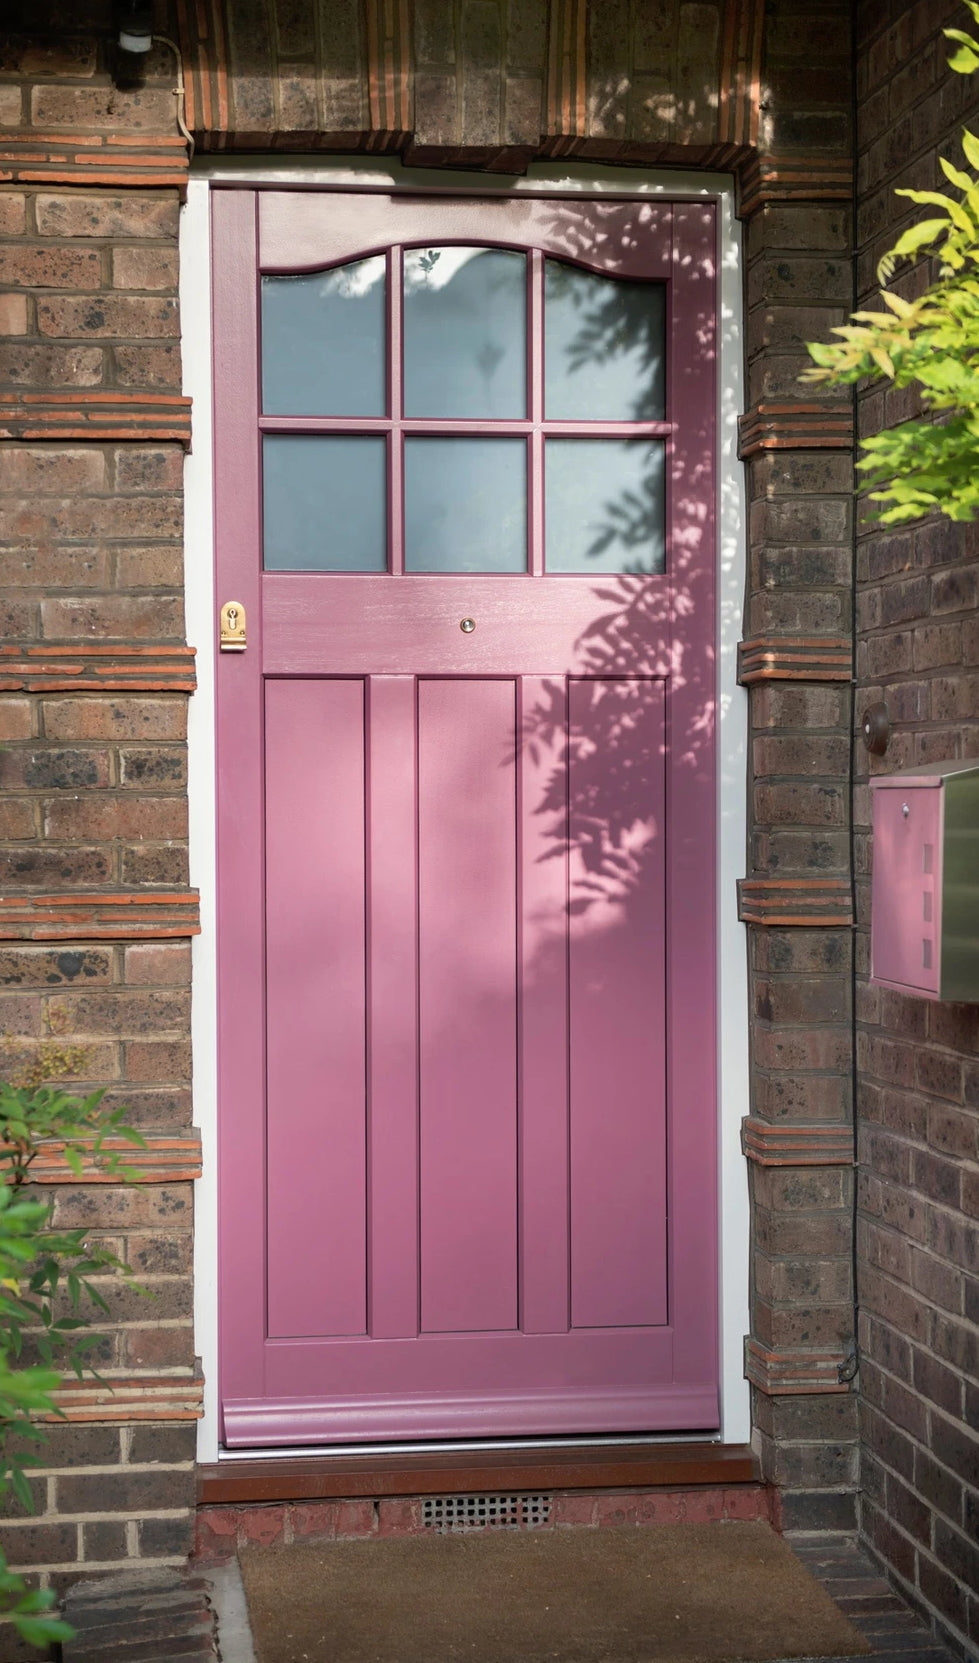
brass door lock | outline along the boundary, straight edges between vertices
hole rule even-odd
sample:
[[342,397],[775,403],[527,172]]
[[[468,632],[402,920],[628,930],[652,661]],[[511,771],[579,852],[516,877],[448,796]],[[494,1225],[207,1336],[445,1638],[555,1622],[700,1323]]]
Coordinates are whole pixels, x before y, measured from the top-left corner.
[[241,652],[245,650],[247,645],[246,632],[246,615],[244,606],[238,601],[228,601],[221,607],[220,620],[219,645],[221,651]]

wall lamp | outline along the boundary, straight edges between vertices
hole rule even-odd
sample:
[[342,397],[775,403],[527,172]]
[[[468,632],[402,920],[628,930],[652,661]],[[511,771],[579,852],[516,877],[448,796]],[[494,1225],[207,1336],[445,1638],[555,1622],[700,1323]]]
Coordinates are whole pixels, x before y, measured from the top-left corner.
[[117,0],[114,11],[115,21],[118,32],[118,45],[121,50],[134,54],[145,54],[151,51],[153,40],[154,8],[143,0]]

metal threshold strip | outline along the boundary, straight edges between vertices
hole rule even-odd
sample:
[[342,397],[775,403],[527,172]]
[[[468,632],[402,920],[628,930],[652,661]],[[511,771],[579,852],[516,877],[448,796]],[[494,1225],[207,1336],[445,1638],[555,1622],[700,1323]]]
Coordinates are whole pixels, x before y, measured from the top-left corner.
[[408,1442],[368,1444],[306,1445],[249,1450],[219,1448],[218,1460],[235,1462],[307,1459],[335,1457],[383,1457],[419,1455],[509,1454],[514,1452],[632,1448],[640,1446],[652,1449],[681,1444],[724,1447],[720,1436],[693,1432],[685,1434],[606,1435],[584,1435],[577,1437]]

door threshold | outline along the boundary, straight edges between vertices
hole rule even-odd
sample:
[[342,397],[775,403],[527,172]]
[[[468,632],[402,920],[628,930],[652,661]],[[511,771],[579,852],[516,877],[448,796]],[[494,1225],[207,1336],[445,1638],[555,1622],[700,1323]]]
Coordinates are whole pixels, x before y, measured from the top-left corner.
[[706,1437],[634,1439],[600,1438],[433,1445],[411,1445],[223,1454],[219,1461],[198,1467],[198,1503],[204,1505],[373,1497],[395,1497],[538,1490],[542,1491],[648,1489],[682,1489],[709,1486],[758,1485],[758,1470],[749,1444],[726,1445]]

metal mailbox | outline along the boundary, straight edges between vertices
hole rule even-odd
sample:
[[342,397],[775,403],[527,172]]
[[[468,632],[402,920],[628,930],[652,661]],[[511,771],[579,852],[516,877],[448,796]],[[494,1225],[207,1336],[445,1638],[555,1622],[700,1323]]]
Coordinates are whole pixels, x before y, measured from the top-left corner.
[[874,826],[871,920],[871,981],[889,988],[937,1000],[979,1002],[979,761],[942,763],[871,779]]

